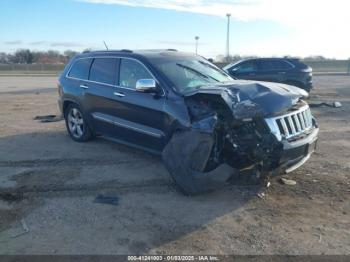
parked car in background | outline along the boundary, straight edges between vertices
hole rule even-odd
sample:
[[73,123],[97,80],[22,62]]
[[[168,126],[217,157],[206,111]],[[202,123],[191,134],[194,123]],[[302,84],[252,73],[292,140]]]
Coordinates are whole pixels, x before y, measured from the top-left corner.
[[299,61],[299,59],[281,58],[258,58],[256,59],[247,59],[236,62],[228,65],[223,68],[225,71],[233,77],[239,79],[254,80],[283,83],[290,85],[296,86],[305,90],[309,93],[312,88],[312,68]]

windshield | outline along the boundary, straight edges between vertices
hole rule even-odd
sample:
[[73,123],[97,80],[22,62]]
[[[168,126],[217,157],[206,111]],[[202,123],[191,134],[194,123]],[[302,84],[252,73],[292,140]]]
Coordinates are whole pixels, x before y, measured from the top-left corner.
[[187,58],[178,57],[174,58],[168,58],[154,59],[151,61],[153,65],[169,78],[169,79],[180,93],[187,93],[199,88],[200,87],[217,83],[220,83],[232,81],[233,79],[223,71],[203,58],[199,57],[192,56]]

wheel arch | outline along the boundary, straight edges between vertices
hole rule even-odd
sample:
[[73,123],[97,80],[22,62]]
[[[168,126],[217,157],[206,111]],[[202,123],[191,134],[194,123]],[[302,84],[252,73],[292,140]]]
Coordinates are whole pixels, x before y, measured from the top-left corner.
[[76,104],[78,106],[83,110],[83,109],[80,104],[81,103],[79,103],[76,101],[72,99],[65,99],[62,104],[62,112],[64,117],[65,117],[67,108],[72,104]]

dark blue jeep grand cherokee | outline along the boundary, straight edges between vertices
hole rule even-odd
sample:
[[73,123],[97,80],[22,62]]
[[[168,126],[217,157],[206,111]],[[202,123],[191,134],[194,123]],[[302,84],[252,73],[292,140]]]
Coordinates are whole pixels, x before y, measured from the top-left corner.
[[319,129],[307,103],[302,99],[308,96],[305,91],[293,86],[283,84],[232,79],[229,75],[200,56],[169,50],[137,51],[122,50],[87,52],[76,56],[66,67],[59,80],[59,105],[65,120],[68,133],[74,141],[83,142],[99,136],[156,153],[161,154],[165,165],[180,189],[187,194],[195,194],[215,189],[247,169],[252,170],[248,176],[259,178],[273,174],[279,174],[292,171],[306,162],[315,149]]

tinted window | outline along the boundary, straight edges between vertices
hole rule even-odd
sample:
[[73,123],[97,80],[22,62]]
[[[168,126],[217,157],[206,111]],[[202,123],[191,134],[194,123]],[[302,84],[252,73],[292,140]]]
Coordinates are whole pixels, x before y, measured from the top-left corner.
[[287,70],[292,68],[292,66],[288,63],[284,61],[280,60],[263,60],[259,62],[259,69],[264,71],[277,70]]
[[102,83],[113,85],[115,85],[116,81],[116,77],[117,71],[116,67],[117,63],[117,59],[113,58],[95,58],[91,68],[89,80]]
[[259,70],[263,71],[267,71],[274,70],[274,66],[273,61],[269,60],[262,60],[260,61],[259,62]]
[[257,69],[256,63],[253,61],[247,61],[240,64],[233,68],[233,72],[244,73],[255,72]]
[[293,66],[289,63],[285,61],[280,60],[276,60],[275,62],[274,60],[274,68],[276,68],[278,70],[287,70],[293,68]]
[[123,59],[121,60],[120,71],[120,86],[125,87],[131,88],[135,89],[136,85],[136,82],[141,79],[153,79],[153,77],[152,76],[144,66],[138,62],[134,60],[128,59]]
[[68,76],[70,77],[87,80],[88,79],[90,67],[92,59],[79,59],[81,60],[77,60],[73,65],[70,71]]

